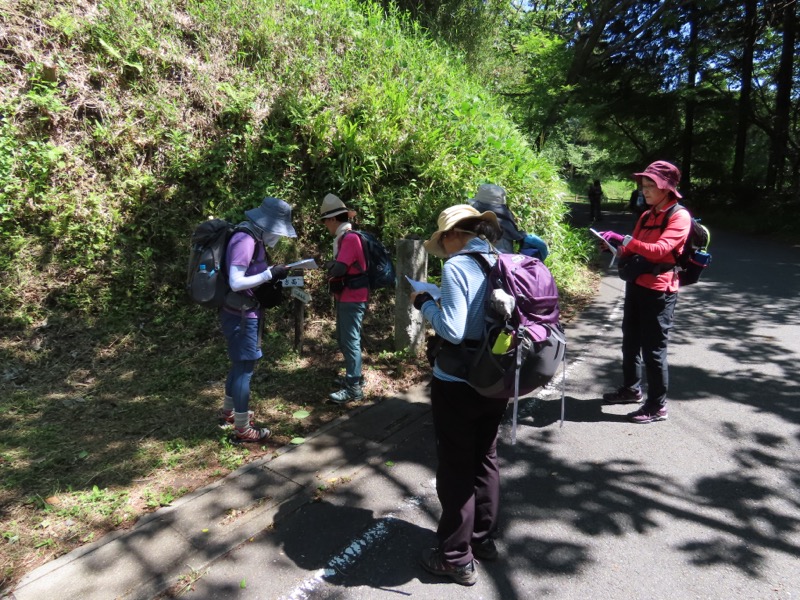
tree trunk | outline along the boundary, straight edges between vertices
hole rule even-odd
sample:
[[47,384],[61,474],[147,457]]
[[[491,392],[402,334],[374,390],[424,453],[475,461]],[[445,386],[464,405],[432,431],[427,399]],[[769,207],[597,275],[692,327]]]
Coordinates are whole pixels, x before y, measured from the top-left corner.
[[745,25],[746,31],[742,56],[741,75],[741,87],[739,99],[739,114],[738,119],[734,161],[732,173],[732,182],[737,185],[741,183],[743,177],[746,154],[747,135],[750,122],[752,82],[754,51],[757,29],[757,0],[745,0]]
[[685,117],[683,137],[682,184],[682,192],[688,196],[691,192],[691,175],[695,109],[696,105],[696,81],[698,69],[698,56],[697,45],[698,41],[697,22],[697,5],[693,2],[688,5],[689,33],[687,76],[687,85],[685,105]]
[[783,10],[783,39],[780,63],[776,84],[776,95],[774,129],[766,182],[767,188],[771,190],[780,190],[784,180],[784,167],[786,159],[788,136],[788,130],[790,121],[792,77],[796,32],[796,2],[787,2]]

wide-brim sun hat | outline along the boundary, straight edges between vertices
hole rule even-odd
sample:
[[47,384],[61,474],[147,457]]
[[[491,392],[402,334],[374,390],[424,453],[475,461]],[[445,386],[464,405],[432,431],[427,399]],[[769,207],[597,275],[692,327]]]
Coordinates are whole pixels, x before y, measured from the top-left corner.
[[259,207],[244,212],[247,218],[259,228],[266,232],[290,238],[297,237],[296,232],[291,222],[292,208],[289,204],[282,200],[267,196]]
[[502,205],[506,204],[506,190],[500,186],[493,184],[483,184],[480,185],[476,194],[469,202],[473,207],[476,203]]
[[356,214],[356,211],[349,209],[338,196],[337,196],[329,192],[324,198],[320,208],[320,219],[325,219],[336,216],[340,214],[347,213],[349,218],[353,218]]
[[444,251],[440,244],[440,238],[444,233],[453,229],[462,221],[476,219],[487,221],[491,223],[500,231],[500,227],[497,217],[494,212],[490,211],[481,212],[467,204],[459,204],[444,209],[440,214],[437,220],[437,229],[423,245],[426,251],[430,254],[439,258],[447,258],[448,256]]
[[659,189],[671,191],[678,198],[682,198],[682,195],[678,192],[677,187],[680,183],[681,173],[677,166],[665,161],[655,161],[648,166],[643,172],[632,174],[639,184],[642,177],[646,177],[654,181]]

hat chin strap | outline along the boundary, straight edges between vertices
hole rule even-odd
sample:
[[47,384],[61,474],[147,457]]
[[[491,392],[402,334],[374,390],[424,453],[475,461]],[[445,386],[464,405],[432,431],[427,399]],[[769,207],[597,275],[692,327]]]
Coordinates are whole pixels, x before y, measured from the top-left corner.
[[663,200],[660,201],[657,205],[653,206],[653,210],[657,211],[661,211],[663,206],[664,206],[673,200],[672,194],[668,191],[667,195],[665,196]]

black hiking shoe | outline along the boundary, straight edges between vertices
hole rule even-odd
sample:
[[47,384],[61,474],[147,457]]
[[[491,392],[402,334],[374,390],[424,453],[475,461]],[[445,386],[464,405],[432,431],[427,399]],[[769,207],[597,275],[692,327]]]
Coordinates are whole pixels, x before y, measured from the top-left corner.
[[471,544],[473,556],[481,560],[489,561],[493,561],[497,559],[499,554],[494,539],[485,539],[479,543],[473,543]]
[[617,404],[626,404],[641,403],[643,399],[643,395],[640,389],[632,389],[625,386],[622,386],[615,391],[603,394],[603,403],[608,405]]

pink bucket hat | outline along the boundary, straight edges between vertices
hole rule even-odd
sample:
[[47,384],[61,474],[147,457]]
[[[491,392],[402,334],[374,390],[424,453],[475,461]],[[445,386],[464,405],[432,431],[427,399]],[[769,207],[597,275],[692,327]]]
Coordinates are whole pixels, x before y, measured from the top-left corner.
[[633,174],[638,183],[641,177],[646,177],[654,181],[659,189],[672,191],[678,199],[683,197],[677,190],[681,177],[681,171],[674,165],[665,161],[657,161],[652,163],[642,172]]

